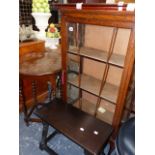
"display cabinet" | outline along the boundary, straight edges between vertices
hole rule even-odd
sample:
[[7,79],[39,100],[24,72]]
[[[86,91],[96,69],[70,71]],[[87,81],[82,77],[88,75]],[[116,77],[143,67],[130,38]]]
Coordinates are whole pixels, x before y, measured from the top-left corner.
[[114,129],[114,134],[116,133],[121,121],[124,106],[127,92],[134,62],[134,11],[126,11],[125,8],[121,11],[117,11],[117,6],[113,6],[113,9],[106,8],[106,5],[101,5],[99,9],[98,9],[92,5],[90,9],[85,9],[77,10],[73,7],[70,9],[61,8],[61,12],[62,16],[61,19],[62,45],[63,89],[63,99],[74,106],[92,115],[97,118],[106,122],[113,125]]

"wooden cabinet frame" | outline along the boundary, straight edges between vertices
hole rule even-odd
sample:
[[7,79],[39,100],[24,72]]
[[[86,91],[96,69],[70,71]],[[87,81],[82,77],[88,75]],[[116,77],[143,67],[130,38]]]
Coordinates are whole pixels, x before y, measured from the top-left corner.
[[90,24],[104,26],[108,26],[112,27],[129,29],[131,30],[127,49],[126,55],[125,57],[123,70],[120,84],[119,91],[116,103],[116,106],[112,123],[114,130],[113,135],[115,135],[116,134],[120,124],[122,118],[124,106],[130,79],[131,76],[134,63],[134,46],[135,48],[134,41],[134,36],[135,32],[134,25],[135,20],[134,17],[134,12],[126,11],[117,11],[116,8],[112,10],[110,9],[105,9],[105,7],[102,9],[96,9],[92,5],[92,8],[87,10],[85,9],[81,10],[71,9],[65,9],[65,7],[61,7],[61,31],[62,41],[61,39],[62,47],[62,57],[63,87],[63,100],[67,101],[67,82],[66,84],[67,76],[67,52],[68,48],[67,37],[67,24],[68,22],[75,23],[86,24]]

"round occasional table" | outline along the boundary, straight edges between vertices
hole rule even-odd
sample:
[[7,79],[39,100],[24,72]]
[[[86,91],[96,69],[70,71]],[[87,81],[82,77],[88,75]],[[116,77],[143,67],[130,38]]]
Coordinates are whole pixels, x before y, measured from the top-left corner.
[[[19,68],[20,86],[20,95],[22,107],[22,109],[24,113],[24,118],[26,125],[29,125],[29,121],[36,122],[40,122],[40,120],[33,118],[31,118],[31,115],[38,104],[40,104],[37,100],[37,81],[40,80],[45,80],[47,81],[48,95],[48,101],[52,101],[51,100],[55,93],[56,89],[56,80],[58,76],[58,80],[60,83],[61,69],[61,58],[60,47],[57,47],[59,48],[54,50],[48,49],[47,48],[45,52],[31,52],[26,54],[20,58]],[[26,84],[23,82],[26,81],[31,81],[32,85],[32,93],[33,101],[31,106],[28,111],[28,108],[26,104],[25,94],[24,91],[24,87],[26,87]]]

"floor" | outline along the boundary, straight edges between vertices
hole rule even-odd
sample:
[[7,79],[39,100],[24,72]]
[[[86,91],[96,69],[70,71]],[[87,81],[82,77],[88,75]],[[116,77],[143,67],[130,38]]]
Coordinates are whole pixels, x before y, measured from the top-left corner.
[[[41,151],[39,148],[39,144],[41,137],[42,128],[42,124],[40,123],[31,123],[28,128],[23,121],[23,113],[19,114],[19,155],[46,155],[48,154],[44,151]],[[49,147],[53,148],[59,155],[84,155],[83,150],[83,149],[71,141],[67,138],[60,134],[58,134],[48,143]],[[107,153],[109,149],[109,145],[107,145],[103,150],[105,153],[107,155]],[[55,130],[52,128],[50,128],[50,132],[49,133],[53,132]]]

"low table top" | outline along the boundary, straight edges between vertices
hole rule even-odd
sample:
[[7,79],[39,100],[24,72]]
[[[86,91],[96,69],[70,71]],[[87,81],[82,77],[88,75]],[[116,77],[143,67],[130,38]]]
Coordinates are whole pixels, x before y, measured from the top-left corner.
[[99,154],[103,147],[106,143],[108,139],[112,132],[112,126],[80,110],[76,108],[71,105],[68,105],[59,100],[55,100],[51,102],[53,103],[48,104],[35,112],[35,114],[39,117],[44,121],[69,138],[82,147],[87,150],[91,153],[95,155]]
[[46,49],[46,51],[44,52],[33,52],[26,54],[23,56],[19,66],[19,70],[20,74],[30,76],[40,76],[53,74],[59,72],[61,69],[61,58],[60,47],[57,48],[59,49],[50,50],[52,49]]

